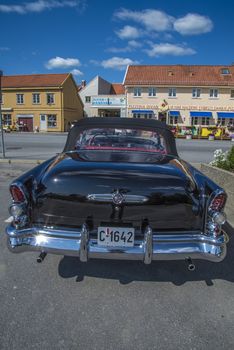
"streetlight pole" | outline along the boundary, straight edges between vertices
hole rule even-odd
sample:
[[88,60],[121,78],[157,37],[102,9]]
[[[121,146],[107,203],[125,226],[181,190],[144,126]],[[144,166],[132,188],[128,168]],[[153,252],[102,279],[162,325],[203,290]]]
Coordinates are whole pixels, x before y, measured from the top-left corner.
[[3,124],[2,111],[1,107],[2,103],[2,88],[1,90],[2,85],[1,85],[3,72],[4,71],[0,70],[0,118],[1,132],[2,148],[2,155],[4,159],[5,157],[5,151],[4,134]]

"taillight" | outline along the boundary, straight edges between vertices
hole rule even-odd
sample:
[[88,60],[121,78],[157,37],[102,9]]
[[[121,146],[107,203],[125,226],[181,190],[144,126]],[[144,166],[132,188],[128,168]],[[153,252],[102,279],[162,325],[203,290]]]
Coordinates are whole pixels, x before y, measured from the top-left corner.
[[26,199],[25,195],[21,188],[16,185],[11,185],[10,187],[10,191],[12,198],[14,202],[21,203],[25,201]]
[[223,209],[226,202],[226,199],[227,197],[225,193],[220,193],[218,194],[212,199],[210,204],[209,206],[209,210],[212,211],[221,211]]

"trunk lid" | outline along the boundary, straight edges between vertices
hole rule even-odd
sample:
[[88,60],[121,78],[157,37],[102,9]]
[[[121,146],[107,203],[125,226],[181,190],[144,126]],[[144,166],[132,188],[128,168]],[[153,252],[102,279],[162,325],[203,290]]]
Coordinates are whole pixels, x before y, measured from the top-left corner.
[[[72,155],[64,154],[56,159],[43,175],[40,182],[36,204],[33,211],[33,222],[49,226],[58,226],[79,227],[87,221],[94,230],[103,223],[114,223],[120,225],[131,224],[140,231],[143,223],[149,223],[154,230],[161,231],[179,230],[184,231],[202,229],[202,216],[199,210],[199,201],[197,189],[192,177],[186,168],[186,163],[175,157],[167,156],[152,163],[131,163],[111,161],[93,161],[77,154]],[[112,196],[115,191],[122,193],[125,198],[124,202],[120,205],[113,203]],[[131,196],[145,200],[136,202],[128,201]],[[100,201],[100,196],[105,199]]]

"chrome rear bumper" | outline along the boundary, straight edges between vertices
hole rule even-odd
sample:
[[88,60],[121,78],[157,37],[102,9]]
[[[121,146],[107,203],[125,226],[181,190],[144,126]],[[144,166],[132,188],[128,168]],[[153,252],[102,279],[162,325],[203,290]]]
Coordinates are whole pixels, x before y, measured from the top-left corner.
[[145,230],[143,240],[135,240],[134,246],[125,248],[102,247],[98,246],[96,239],[89,238],[88,226],[84,224],[81,230],[52,229],[35,227],[17,230],[14,226],[9,225],[6,229],[9,250],[14,253],[29,251],[42,251],[48,253],[79,257],[81,261],[85,262],[90,258],[136,260],[140,260],[147,264],[151,263],[152,260],[180,260],[189,258],[194,259],[202,259],[217,262],[222,261],[226,255],[226,244],[228,241],[228,237],[226,233],[222,233],[219,237],[206,236],[200,232],[189,232],[181,234],[180,232],[169,232],[165,235],[152,231],[149,225]]

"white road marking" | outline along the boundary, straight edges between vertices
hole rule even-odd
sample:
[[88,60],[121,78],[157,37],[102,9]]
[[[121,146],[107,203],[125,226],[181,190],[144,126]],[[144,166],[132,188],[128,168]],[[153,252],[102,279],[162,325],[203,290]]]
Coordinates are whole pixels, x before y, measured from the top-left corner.
[[9,218],[4,221],[7,223],[11,223],[13,221],[13,217],[11,215]]

